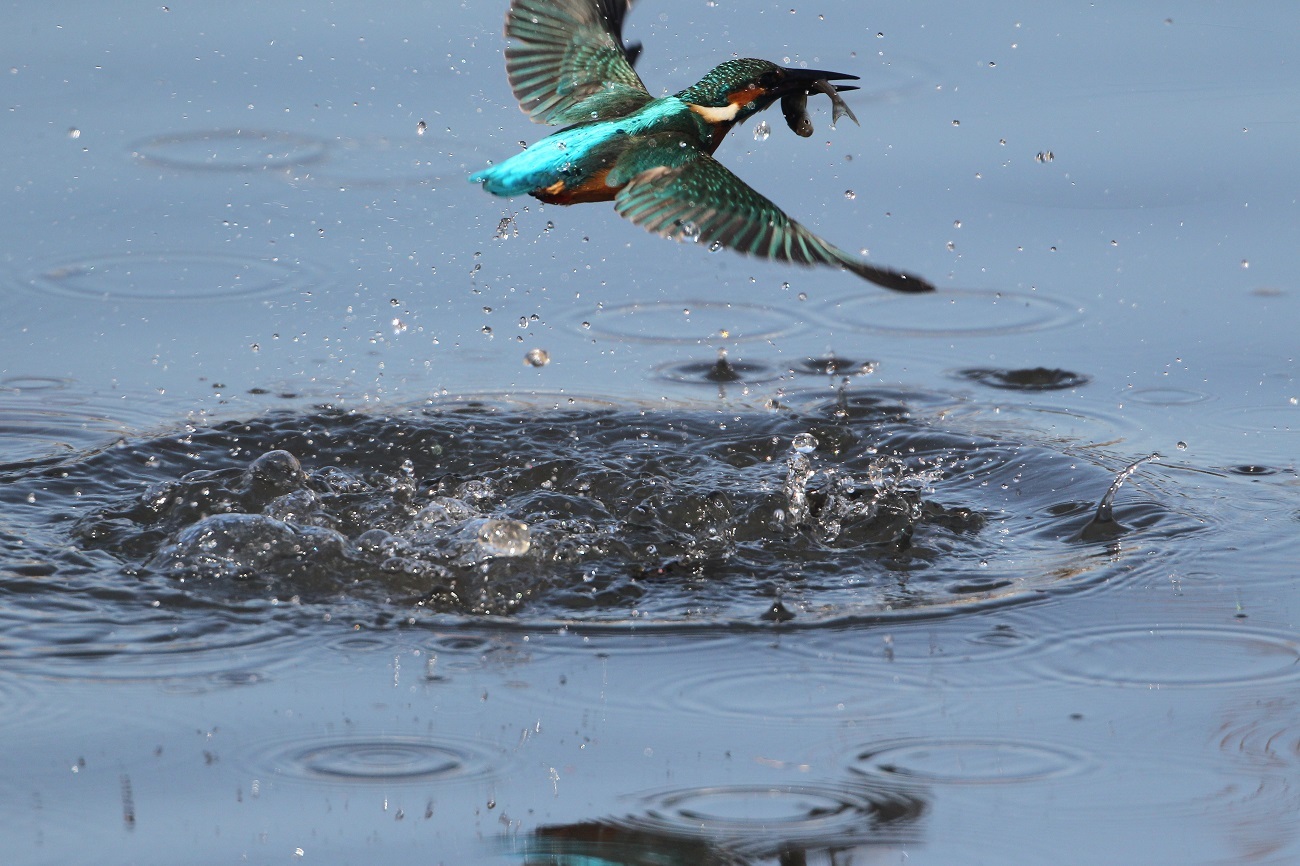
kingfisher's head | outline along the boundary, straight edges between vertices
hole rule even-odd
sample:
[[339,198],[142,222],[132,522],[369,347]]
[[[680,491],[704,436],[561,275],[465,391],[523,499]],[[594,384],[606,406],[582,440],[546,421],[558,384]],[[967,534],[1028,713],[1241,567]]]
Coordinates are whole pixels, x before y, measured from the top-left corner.
[[[857,76],[826,71],[782,67],[765,60],[750,58],[729,60],[716,67],[696,84],[677,94],[678,98],[689,104],[695,112],[711,123],[733,123],[742,121],[772,105],[777,99],[794,94],[807,95],[820,82],[835,80],[857,80]],[[857,88],[835,85],[834,90],[848,90]]]

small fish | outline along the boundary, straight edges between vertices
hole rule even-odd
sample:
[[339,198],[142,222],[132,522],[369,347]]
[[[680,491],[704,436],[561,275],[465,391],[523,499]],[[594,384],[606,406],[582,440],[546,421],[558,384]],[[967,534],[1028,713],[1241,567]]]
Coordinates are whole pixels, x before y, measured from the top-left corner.
[[856,124],[861,125],[847,104],[839,95],[839,91],[859,89],[853,86],[832,85],[825,79],[818,79],[810,84],[807,90],[788,93],[781,98],[781,108],[789,128],[801,137],[810,137],[814,130],[806,108],[808,96],[814,92],[823,93],[831,99],[833,111],[832,120],[832,128],[842,117],[847,116]]

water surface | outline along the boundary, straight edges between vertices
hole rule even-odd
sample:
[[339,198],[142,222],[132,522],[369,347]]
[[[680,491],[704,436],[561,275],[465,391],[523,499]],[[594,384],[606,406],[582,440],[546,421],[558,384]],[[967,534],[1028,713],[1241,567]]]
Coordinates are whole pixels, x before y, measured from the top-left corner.
[[891,296],[834,271],[804,271],[658,240],[596,205],[566,208],[488,198],[463,177],[545,133],[518,113],[504,78],[499,4],[139,6],[10,7],[4,160],[11,181],[0,273],[7,325],[0,347],[0,721],[10,759],[0,785],[0,830],[14,861],[429,863],[1042,863],[1293,863],[1299,856],[1300,597],[1297,593],[1296,365],[1297,81],[1289,4],[1078,7],[786,5],[642,0],[627,23],[652,92],[680,90],[731,53],[860,74],[856,128],[812,101],[814,137],[736,129],[718,157],[832,242],[936,281],[934,297]]

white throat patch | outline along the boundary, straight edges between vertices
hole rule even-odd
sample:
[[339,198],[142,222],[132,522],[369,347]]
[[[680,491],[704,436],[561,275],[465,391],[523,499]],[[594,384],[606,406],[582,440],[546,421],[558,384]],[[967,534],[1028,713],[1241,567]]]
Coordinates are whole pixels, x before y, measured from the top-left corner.
[[710,107],[687,103],[690,110],[701,116],[706,121],[710,123],[720,123],[734,121],[742,106],[737,103],[731,103],[724,107]]

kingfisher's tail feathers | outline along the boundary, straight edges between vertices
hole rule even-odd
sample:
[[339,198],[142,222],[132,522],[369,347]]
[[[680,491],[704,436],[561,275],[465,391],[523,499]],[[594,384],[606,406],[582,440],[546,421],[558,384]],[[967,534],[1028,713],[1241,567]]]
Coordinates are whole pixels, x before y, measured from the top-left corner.
[[[505,51],[508,79],[521,108],[535,121],[555,125],[576,123],[598,117],[617,116],[639,107],[652,98],[631,65],[640,51],[639,45],[623,46],[622,23],[631,0],[512,0],[506,19],[505,34],[513,42]],[[606,91],[613,91],[610,98],[588,102]]]
[[615,197],[616,212],[634,223],[664,237],[726,247],[744,254],[805,265],[826,265],[846,269],[871,282],[894,291],[914,293],[934,291],[934,286],[920,277],[871,265],[851,256],[812,233],[707,154],[696,150],[696,158],[675,165],[652,167],[636,175]]
[[537,182],[531,178],[510,170],[502,170],[506,164],[502,163],[475,172],[468,177],[469,182],[482,184],[485,191],[497,196],[506,197],[512,197],[527,194],[537,188]]

